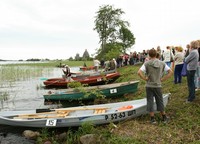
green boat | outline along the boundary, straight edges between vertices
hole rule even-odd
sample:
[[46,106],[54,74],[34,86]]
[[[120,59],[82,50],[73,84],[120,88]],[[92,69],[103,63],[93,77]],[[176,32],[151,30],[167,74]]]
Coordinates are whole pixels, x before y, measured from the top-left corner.
[[47,101],[64,101],[83,100],[93,100],[96,98],[102,97],[109,98],[122,96],[126,94],[133,93],[135,93],[138,89],[138,85],[139,81],[130,81],[128,82],[114,83],[110,84],[102,85],[87,87],[71,88],[63,90],[54,90],[48,91],[48,93],[44,95],[43,96],[46,102]]

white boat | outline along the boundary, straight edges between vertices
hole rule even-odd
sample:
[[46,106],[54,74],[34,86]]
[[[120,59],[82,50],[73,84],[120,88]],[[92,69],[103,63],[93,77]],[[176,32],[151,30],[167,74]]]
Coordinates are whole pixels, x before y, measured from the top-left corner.
[[[86,122],[90,122],[94,124],[95,125],[106,124],[112,122],[118,122],[123,120],[132,118],[145,114],[147,114],[146,107],[146,98],[142,99],[122,102],[105,104],[85,106],[67,108],[53,109],[41,109],[21,111],[1,111],[0,114],[0,124],[5,125],[15,126],[32,127],[56,127],[54,128],[61,127],[68,127],[79,126],[83,123]],[[164,101],[164,105],[166,106],[168,102],[168,99],[170,95],[170,93],[163,95]],[[156,109],[156,104],[155,107]]]

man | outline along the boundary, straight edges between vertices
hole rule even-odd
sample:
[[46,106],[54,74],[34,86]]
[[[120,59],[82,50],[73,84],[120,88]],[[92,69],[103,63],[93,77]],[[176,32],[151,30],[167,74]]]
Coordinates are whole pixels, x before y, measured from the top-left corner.
[[[149,60],[145,62],[142,66],[138,71],[138,76],[139,74],[140,78],[146,81],[146,88],[147,106],[147,110],[149,113],[151,118],[150,120],[152,124],[156,123],[156,121],[154,115],[154,96],[156,101],[157,107],[157,111],[161,111],[159,112],[161,113],[163,122],[165,123],[169,120],[168,119],[165,113],[163,101],[162,90],[161,82],[162,82],[168,79],[173,73],[169,66],[168,66],[162,61],[160,61],[157,57],[156,59],[157,53],[158,52],[154,49],[150,49],[152,50],[149,50]],[[165,72],[169,72],[165,75],[164,74]],[[145,74],[145,75],[143,74],[144,72]]]

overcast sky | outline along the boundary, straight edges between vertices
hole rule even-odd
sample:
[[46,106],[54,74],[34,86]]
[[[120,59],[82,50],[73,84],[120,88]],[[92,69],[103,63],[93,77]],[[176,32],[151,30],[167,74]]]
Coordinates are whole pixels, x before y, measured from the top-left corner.
[[13,60],[35,58],[66,59],[70,57],[74,57],[78,52],[81,57],[86,48],[90,55],[95,53],[96,48],[100,47],[98,33],[93,30],[96,13],[99,9],[99,7],[107,4],[111,5],[115,8],[119,8],[126,13],[121,17],[130,23],[130,28],[136,39],[136,43],[131,49],[131,51],[141,51],[144,49],[156,48],[159,44],[163,50],[168,45],[181,45],[184,49],[186,44],[193,40],[200,39],[200,0],[0,0],[0,59]]

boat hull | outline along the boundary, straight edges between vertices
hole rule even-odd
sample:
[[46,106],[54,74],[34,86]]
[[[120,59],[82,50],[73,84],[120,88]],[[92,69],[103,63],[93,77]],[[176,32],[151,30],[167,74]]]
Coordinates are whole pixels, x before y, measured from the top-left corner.
[[[4,112],[0,112],[0,124],[7,125],[15,126],[32,127],[43,127],[41,128],[47,127],[51,128],[64,127],[68,127],[81,126],[84,122],[89,122],[95,125],[106,124],[108,124],[112,122],[117,122],[136,117],[145,114],[147,114],[146,107],[146,98],[143,99],[130,101],[114,103],[97,105],[81,107],[80,107],[57,109],[55,110],[64,111],[70,111],[69,115],[68,115],[63,118],[58,117],[47,118],[51,114],[45,113],[42,114],[46,116],[46,118],[37,118],[37,114],[36,111],[32,110],[30,112],[26,111]],[[164,99],[164,103],[165,107],[167,105],[170,94],[166,94],[162,96]],[[94,113],[94,110],[100,108],[98,109],[106,108],[106,112],[102,113]],[[20,117],[21,115],[19,114],[23,114],[22,116],[28,115],[29,117],[23,118],[25,117]],[[32,117],[35,113],[36,117],[32,119]],[[154,101],[154,106],[156,109],[156,105]],[[126,109],[121,109],[121,108],[125,108]]]
[[116,80],[119,76],[120,78],[120,73],[118,72],[114,72],[116,73],[111,73],[103,75],[92,76],[84,77],[72,77],[73,81],[68,81],[67,79],[63,78],[55,78],[47,79],[47,80],[43,82],[46,87],[64,87],[66,88],[68,84],[68,83],[73,82],[80,82],[82,84],[94,85],[103,84],[107,82],[110,82]]
[[81,88],[81,90],[72,89],[60,90],[54,91],[56,92],[48,91],[51,93],[43,95],[44,99],[47,100],[51,100],[56,101],[65,100],[69,101],[76,100],[93,100],[96,98],[98,98],[99,94],[102,98],[102,96],[106,98],[113,98],[125,95],[125,94],[134,93],[138,90],[138,85],[139,81],[132,81],[128,82],[116,83],[111,84],[95,86],[89,87]]

